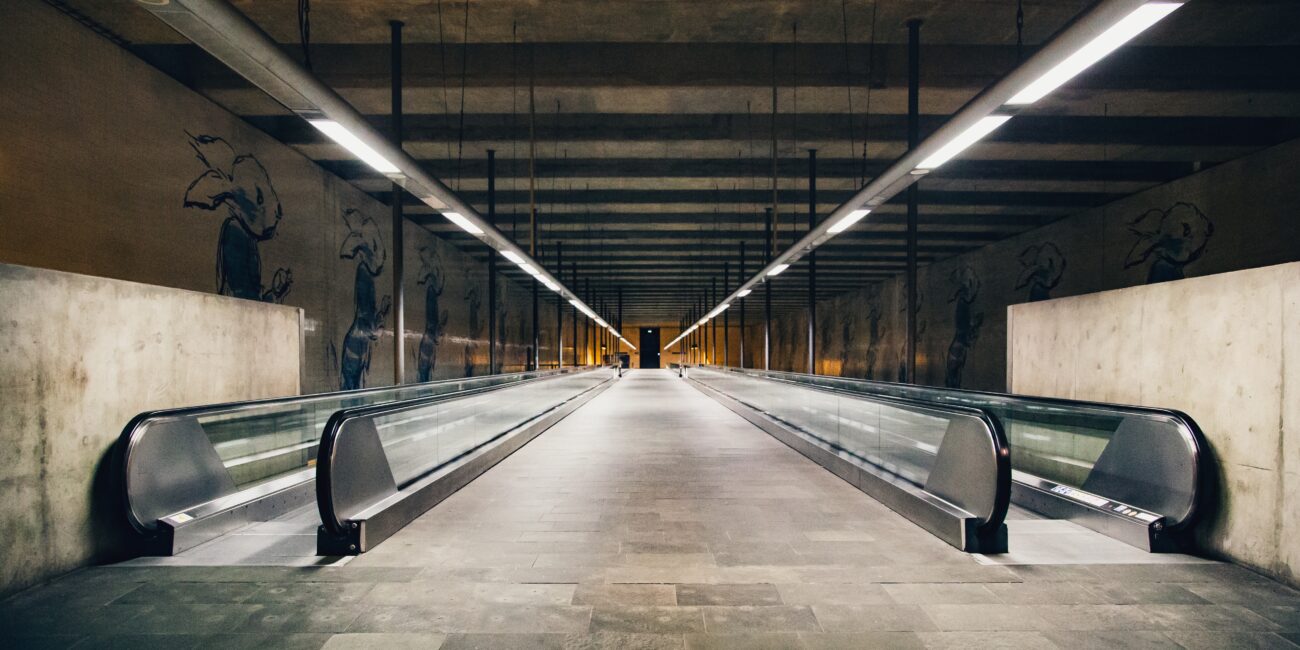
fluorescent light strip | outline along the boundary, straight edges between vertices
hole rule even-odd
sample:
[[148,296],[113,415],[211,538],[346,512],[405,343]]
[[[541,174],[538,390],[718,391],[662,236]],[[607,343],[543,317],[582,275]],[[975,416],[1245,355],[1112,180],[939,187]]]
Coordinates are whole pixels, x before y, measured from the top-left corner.
[[358,137],[334,120],[322,119],[309,119],[308,122],[327,136],[382,174],[401,174],[400,170],[392,163],[366,144]]
[[1096,63],[1121,46],[1158,22],[1183,5],[1183,2],[1150,2],[1141,6],[1051,69],[1045,74],[1012,97],[1007,103],[1011,105],[1026,105],[1034,103]]
[[447,212],[442,215],[453,223],[469,233],[475,235],[480,235],[485,234],[483,230],[474,224],[461,214],[456,212]]
[[771,270],[767,272],[767,276],[774,277],[780,274],[789,268],[791,266],[788,264],[778,264]]
[[917,165],[918,170],[929,170],[937,168],[995,130],[1012,117],[1008,115],[987,115]]
[[752,289],[745,289],[737,293],[737,298],[744,298],[752,293]]
[[860,209],[852,211],[828,229],[827,233],[836,234],[841,233],[855,224],[871,212],[867,209]]
[[511,251],[502,251],[502,255],[509,261],[518,265],[523,264],[524,262],[523,258],[517,254]]

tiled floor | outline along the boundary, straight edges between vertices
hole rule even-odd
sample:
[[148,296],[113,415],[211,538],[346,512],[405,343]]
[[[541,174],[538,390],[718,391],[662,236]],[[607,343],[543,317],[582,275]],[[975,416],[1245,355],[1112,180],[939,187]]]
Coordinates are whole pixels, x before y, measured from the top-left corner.
[[102,647],[629,648],[1088,647],[1293,647],[1300,639],[1300,594],[1234,566],[1210,563],[1098,565],[1054,564],[990,565],[951,549],[666,372],[636,372],[373,551],[338,567],[106,567],[83,571],[0,604],[0,637],[21,647]]

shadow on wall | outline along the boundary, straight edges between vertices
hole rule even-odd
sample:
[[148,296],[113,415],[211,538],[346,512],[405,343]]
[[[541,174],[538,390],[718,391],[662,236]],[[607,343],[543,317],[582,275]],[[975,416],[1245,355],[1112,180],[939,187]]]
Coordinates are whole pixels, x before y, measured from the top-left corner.
[[222,295],[280,303],[292,287],[292,271],[288,268],[280,268],[274,273],[270,288],[264,287],[259,243],[274,237],[284,213],[268,172],[252,154],[237,154],[223,138],[207,135],[193,135],[187,132],[190,146],[207,169],[188,186],[183,203],[184,207],[216,212],[224,206],[227,215],[219,235],[216,270],[218,291]]
[[1214,235],[1214,225],[1198,207],[1191,203],[1179,202],[1165,210],[1153,209],[1142,214],[1128,224],[1128,230],[1138,238],[1125,259],[1125,269],[1150,262],[1146,283],[1150,284],[1185,278],[1184,268],[1201,257],[1205,252],[1209,239]]

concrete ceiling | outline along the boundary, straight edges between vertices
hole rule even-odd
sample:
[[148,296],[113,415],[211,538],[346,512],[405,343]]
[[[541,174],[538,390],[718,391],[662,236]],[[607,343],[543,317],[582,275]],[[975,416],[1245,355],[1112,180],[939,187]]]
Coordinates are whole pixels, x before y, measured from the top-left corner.
[[[922,135],[935,128],[970,98],[1016,65],[1015,0],[746,1],[624,0],[477,0],[469,4],[468,44],[464,39],[465,3],[443,2],[440,43],[437,1],[314,0],[311,13],[312,69],[383,130],[389,123],[388,19],[405,20],[406,149],[486,214],[486,150],[497,151],[497,225],[527,244],[528,78],[536,85],[537,188],[543,262],[554,271],[556,243],[563,242],[563,279],[577,290],[591,285],[593,307],[622,289],[628,324],[674,323],[716,283],[720,292],[725,263],[735,279],[741,241],[746,243],[752,273],[763,245],[763,208],[772,205],[773,79],[778,87],[775,128],[781,249],[808,227],[808,148],[818,150],[817,211],[823,216],[903,152],[905,145],[906,19],[922,17]],[[1287,0],[1193,0],[1164,22],[924,181],[921,190],[921,264],[955,255],[1300,135],[1299,3]],[[133,52],[385,202],[388,183],[142,10],[119,0],[66,0],[63,5],[116,36]],[[818,294],[833,295],[899,273],[904,259],[903,206],[896,201],[818,253]],[[1092,3],[1085,0],[1025,0],[1026,54]],[[235,2],[292,53],[300,53],[295,2]],[[482,257],[483,248],[410,198],[410,218]],[[806,305],[806,281],[800,264],[776,281],[781,309]]]

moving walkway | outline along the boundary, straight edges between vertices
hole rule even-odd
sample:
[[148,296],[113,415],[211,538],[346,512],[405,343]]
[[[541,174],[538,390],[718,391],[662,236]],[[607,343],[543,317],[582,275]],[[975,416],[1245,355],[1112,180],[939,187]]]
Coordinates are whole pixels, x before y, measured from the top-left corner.
[[[1194,421],[1184,413],[1170,410],[949,389],[783,372],[699,366],[686,375],[692,383],[779,438],[796,440],[793,446],[880,499],[878,485],[863,482],[861,476],[882,476],[956,508],[955,514],[916,498],[887,504],[961,549],[989,553],[1006,547],[991,535],[1007,516],[1004,500],[1049,518],[1067,520],[1152,553],[1186,549],[1191,527],[1204,500],[1210,466],[1204,437]],[[983,532],[970,539],[937,532],[931,522],[955,517]]]
[[[343,555],[363,552],[422,512],[459,487],[608,386],[618,373],[608,368],[568,368],[431,382],[421,384],[147,412],[130,420],[120,437],[117,453],[119,483],[128,522],[139,535],[143,555],[174,555],[259,523],[278,522],[280,531],[318,527],[318,555]],[[324,519],[309,516],[319,511]]]

